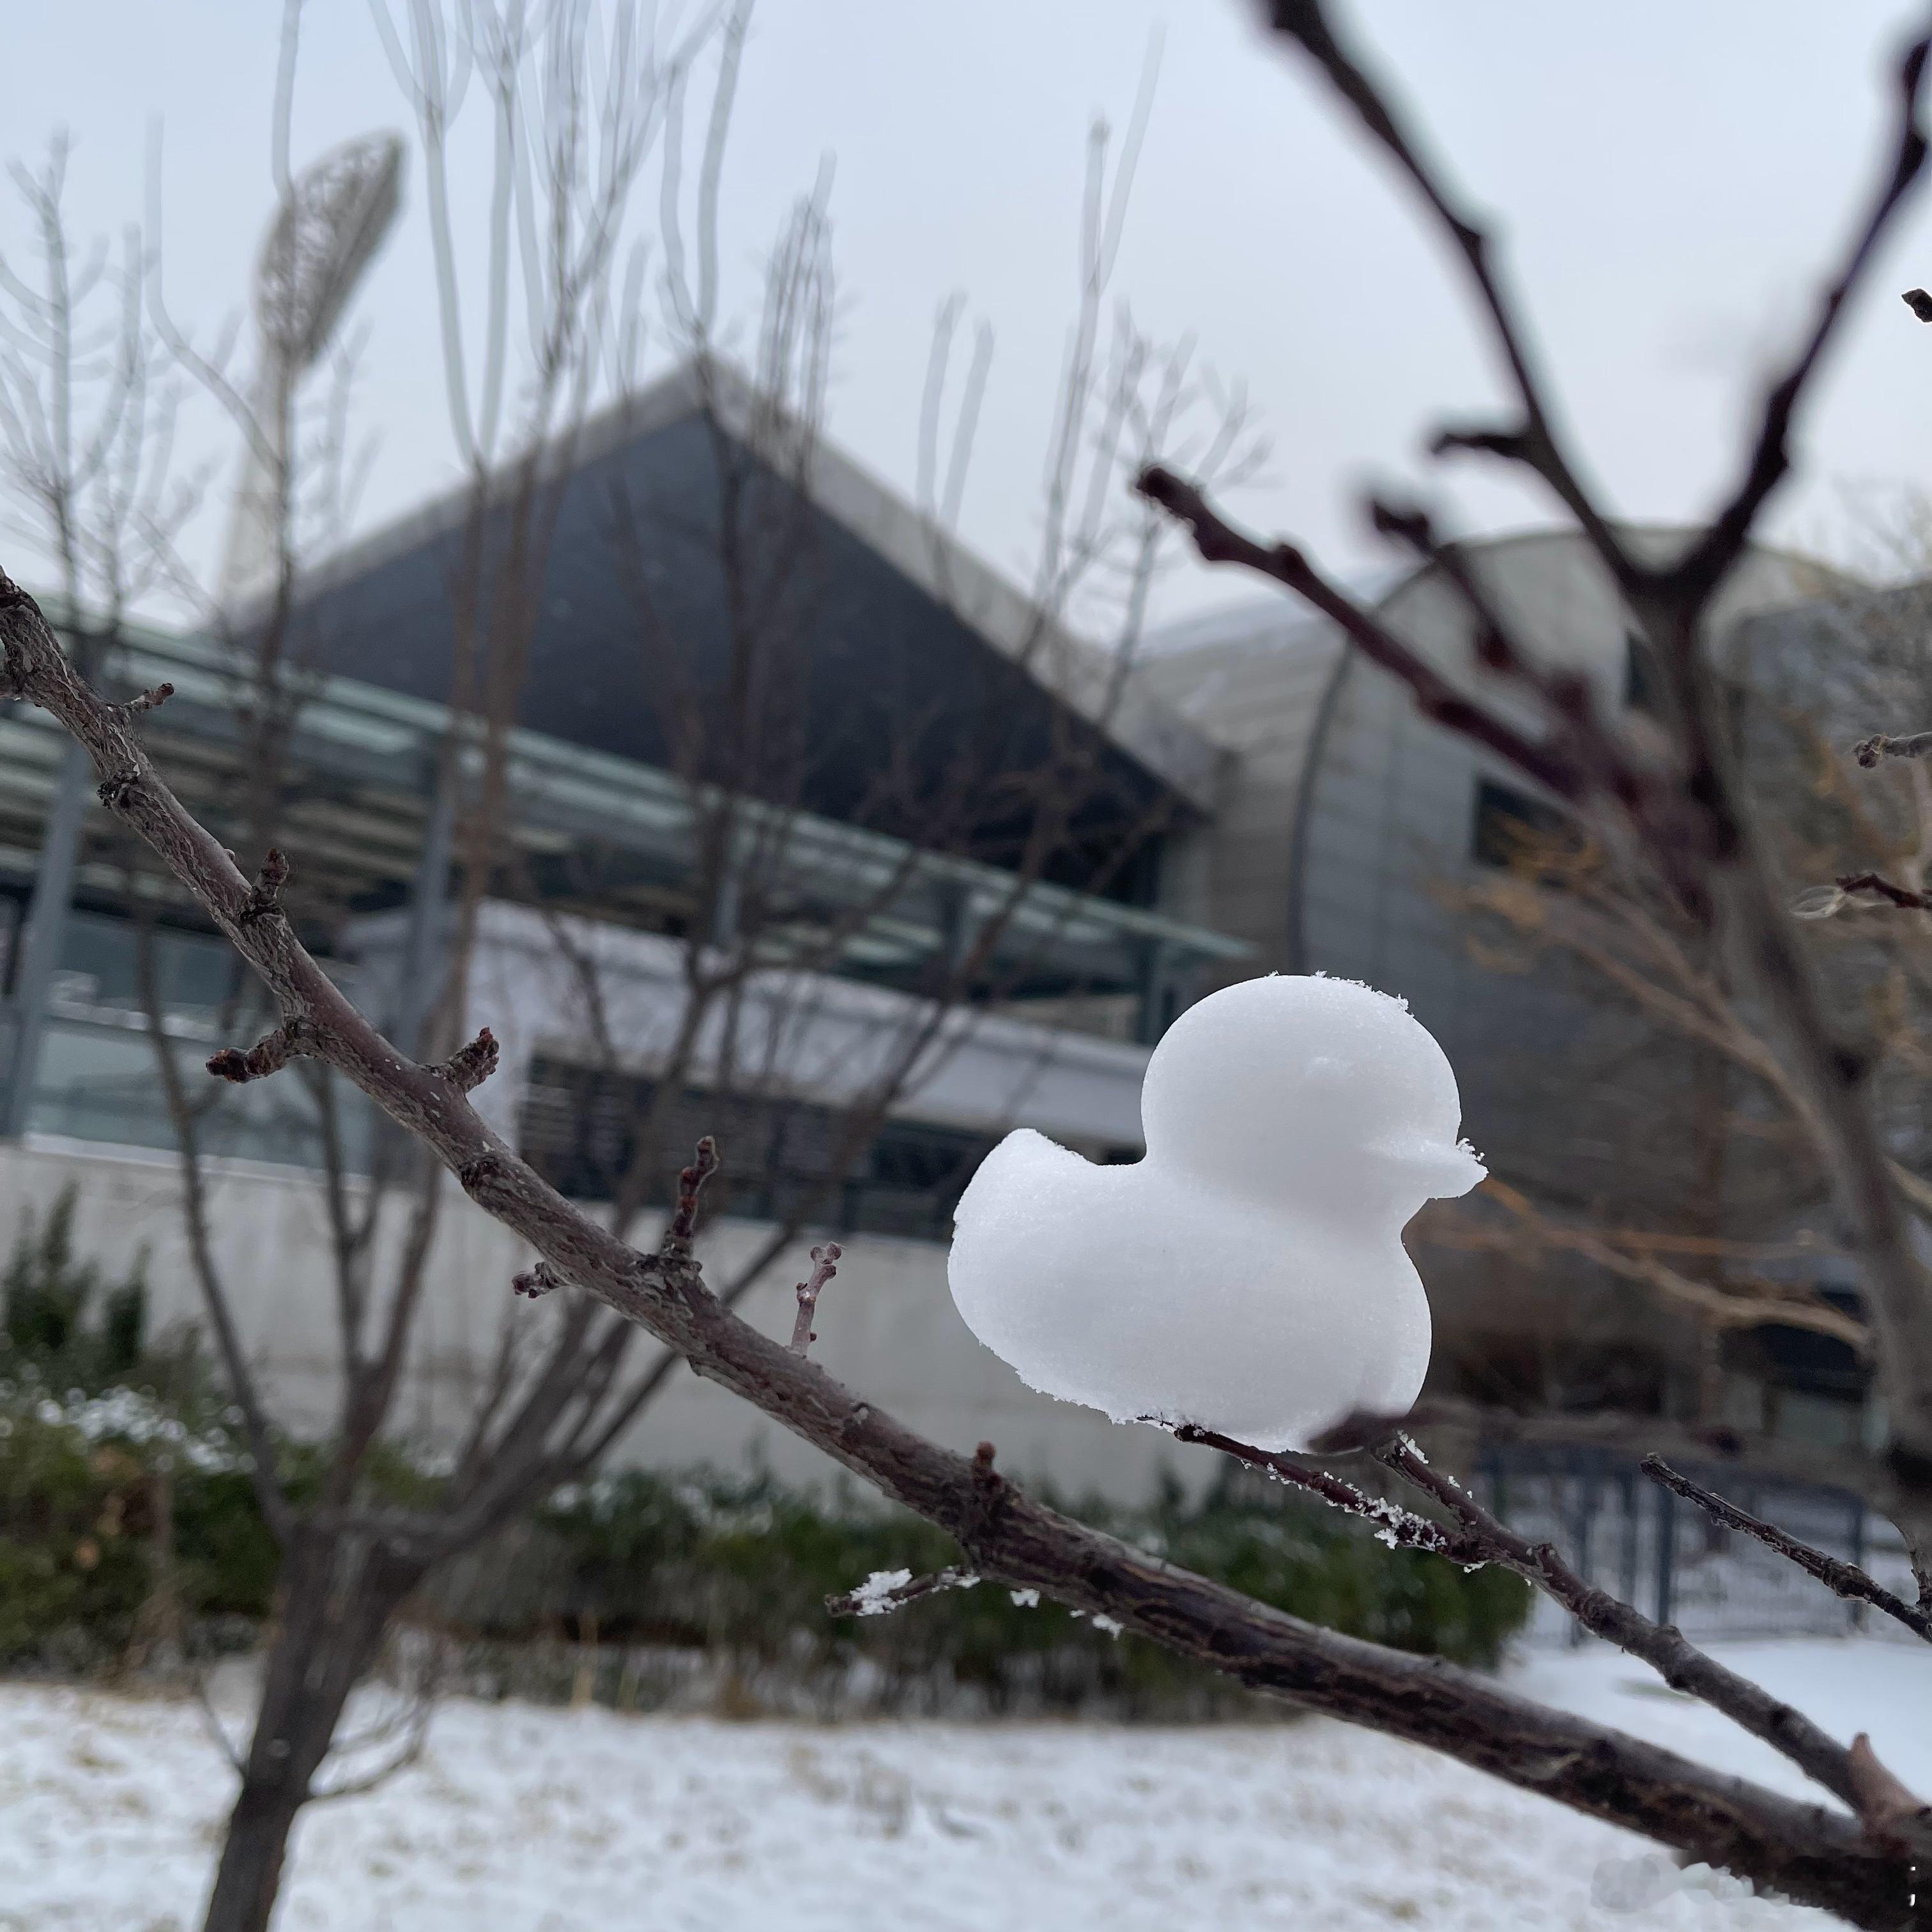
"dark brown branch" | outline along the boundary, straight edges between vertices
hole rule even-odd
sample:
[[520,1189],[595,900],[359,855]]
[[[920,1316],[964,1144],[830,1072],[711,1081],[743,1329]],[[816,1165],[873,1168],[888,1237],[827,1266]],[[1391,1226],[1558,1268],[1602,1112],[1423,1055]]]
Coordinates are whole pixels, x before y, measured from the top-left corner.
[[1932,896],[1899,886],[1874,872],[1868,872],[1840,876],[1835,882],[1839,890],[1848,894],[1867,892],[1886,900],[1894,907],[1904,910],[1926,910],[1932,908]]
[[1303,49],[1420,194],[1462,257],[1498,350],[1508,366],[1522,415],[1520,423],[1502,429],[1455,432],[1439,440],[1440,447],[1479,449],[1526,464],[1541,477],[1576,519],[1614,577],[1627,590],[1642,573],[1615,536],[1563,449],[1527,335],[1492,257],[1490,236],[1458,204],[1450,189],[1424,152],[1420,140],[1405,127],[1390,95],[1344,46],[1320,0],[1274,0],[1270,10],[1276,31]]
[[810,1252],[814,1267],[807,1280],[797,1284],[795,1289],[797,1310],[790,1348],[793,1354],[802,1357],[808,1353],[810,1342],[816,1339],[812,1327],[819,1296],[826,1284],[836,1274],[836,1264],[843,1250],[836,1241],[813,1247]]
[[1932,1613],[1908,1604],[1886,1589],[1861,1568],[1816,1550],[1679,1473],[1657,1455],[1644,1457],[1641,1466],[1645,1473],[1666,1489],[1696,1505],[1718,1522],[1752,1537],[1801,1568],[1841,1598],[1867,1603],[1932,1642]]
[[1391,1546],[1418,1549],[1466,1565],[1496,1564],[1512,1570],[1558,1603],[1586,1628],[1652,1666],[1672,1687],[1697,1696],[1777,1749],[1849,1804],[1856,1804],[1852,1778],[1844,1749],[1798,1712],[1696,1648],[1675,1628],[1655,1624],[1630,1606],[1587,1583],[1548,1542],[1532,1544],[1484,1509],[1458,1484],[1430,1464],[1406,1436],[1397,1433],[1372,1450],[1376,1460],[1436,1502],[1452,1519],[1447,1528],[1288,1456],[1258,1450],[1211,1431],[1182,1427],[1176,1438],[1212,1447],[1377,1525],[1376,1534]]
[[[1407,1437],[1400,1435],[1376,1452],[1377,1459],[1450,1512],[1474,1547],[1487,1549],[1490,1559],[1513,1569],[1560,1604],[1586,1628],[1652,1666],[1672,1688],[1694,1695],[1778,1750],[1817,1782],[1856,1808],[1857,1783],[1845,1749],[1801,1713],[1695,1648],[1672,1626],[1654,1624],[1634,1607],[1592,1586],[1563,1562],[1552,1544],[1530,1544],[1481,1507],[1458,1483],[1427,1462]],[[1932,1835],[1920,1850],[1932,1856]]]
[[1134,486],[1140,494],[1188,526],[1203,561],[1244,566],[1282,584],[1334,621],[1364,655],[1407,685],[1424,715],[1493,752],[1562,797],[1575,800],[1586,788],[1574,760],[1522,733],[1469,699],[1370,614],[1322,576],[1300,550],[1284,542],[1265,544],[1227,523],[1193,484],[1157,465],[1141,473]]
[[869,1616],[888,1614],[911,1603],[942,1591],[970,1589],[982,1580],[975,1573],[950,1568],[916,1577],[906,1570],[877,1573],[864,1584],[850,1592],[826,1598],[825,1610],[833,1617]]
[[1296,1456],[1259,1450],[1216,1432],[1192,1425],[1179,1425],[1171,1431],[1177,1441],[1212,1448],[1260,1470],[1282,1483],[1301,1489],[1340,1509],[1378,1525],[1378,1534],[1391,1546],[1414,1549],[1470,1563],[1490,1560],[1486,1555],[1452,1536],[1443,1526],[1366,1491]]
[[1924,169],[1928,149],[1921,120],[1922,92],[1932,41],[1922,37],[1906,48],[1897,70],[1897,116],[1890,170],[1876,188],[1871,205],[1838,275],[1823,296],[1813,329],[1786,372],[1766,397],[1754,446],[1732,496],[1694,547],[1670,568],[1670,577],[1690,594],[1711,595],[1741,554],[1760,508],[1790,470],[1789,436],[1796,407],[1835,332],[1841,316]]

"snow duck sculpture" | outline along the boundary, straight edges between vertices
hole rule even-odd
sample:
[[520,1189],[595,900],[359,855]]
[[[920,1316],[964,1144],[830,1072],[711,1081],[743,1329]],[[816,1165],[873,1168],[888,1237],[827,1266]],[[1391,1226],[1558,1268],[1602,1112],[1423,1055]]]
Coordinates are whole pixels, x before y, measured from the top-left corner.
[[1447,1057],[1403,1002],[1357,983],[1322,976],[1270,976],[1226,988],[1198,1002],[1178,1018],[1150,1057],[1142,1096],[1146,1156],[1135,1165],[1097,1166],[1029,1129],[1010,1133],[982,1163],[957,1205],[948,1276],[956,1304],[972,1332],[1038,1390],[1130,1420],[1197,1425],[1270,1450],[1298,1449],[1352,1412],[1406,1412],[1420,1390],[1431,1348],[1429,1305],[1400,1231],[1428,1198],[1461,1196],[1484,1177],[1479,1158],[1460,1138],[1460,1098]]

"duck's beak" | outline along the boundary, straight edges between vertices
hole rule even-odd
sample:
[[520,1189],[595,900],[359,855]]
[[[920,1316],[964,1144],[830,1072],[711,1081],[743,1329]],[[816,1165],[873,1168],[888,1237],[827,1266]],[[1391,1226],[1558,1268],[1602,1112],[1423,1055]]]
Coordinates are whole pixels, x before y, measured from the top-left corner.
[[1467,1193],[1486,1177],[1486,1170],[1478,1156],[1466,1142],[1448,1146],[1439,1142],[1418,1138],[1384,1142],[1376,1151],[1396,1164],[1432,1198],[1454,1198]]

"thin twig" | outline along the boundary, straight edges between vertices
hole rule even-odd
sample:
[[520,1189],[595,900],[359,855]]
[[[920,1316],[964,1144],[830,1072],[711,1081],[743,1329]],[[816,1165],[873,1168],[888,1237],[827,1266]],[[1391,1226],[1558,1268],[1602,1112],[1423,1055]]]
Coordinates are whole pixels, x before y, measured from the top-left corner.
[[1345,632],[1363,655],[1407,684],[1425,716],[1485,746],[1564,798],[1580,799],[1586,787],[1575,762],[1473,701],[1380,621],[1323,576],[1299,548],[1282,540],[1268,544],[1233,526],[1209,504],[1199,488],[1158,464],[1142,472],[1135,482],[1137,492],[1186,525],[1204,562],[1242,566],[1282,584],[1324,614]]
[[1920,758],[1932,754],[1932,731],[1924,731],[1894,737],[1881,732],[1860,741],[1852,747],[1852,756],[1861,766],[1869,769],[1876,766],[1886,758]]
[[812,1328],[819,1296],[825,1286],[836,1274],[836,1265],[843,1250],[836,1241],[813,1247],[809,1254],[814,1265],[808,1280],[796,1285],[795,1292],[798,1307],[789,1349],[800,1358],[808,1354],[810,1343],[817,1338]]
[[1932,1641],[1932,1613],[1906,1604],[1880,1585],[1864,1569],[1811,1547],[1679,1473],[1657,1455],[1645,1456],[1640,1466],[1646,1474],[1666,1488],[1696,1505],[1718,1522],[1752,1537],[1799,1567],[1840,1597],[1869,1604],[1928,1641]]
[[1932,909],[1932,895],[1900,886],[1873,871],[1840,876],[1835,881],[1838,890],[1849,895],[1864,892],[1883,899],[1898,909],[1920,910]]
[[852,1592],[828,1596],[824,1600],[826,1612],[835,1617],[865,1617],[888,1614],[921,1598],[943,1591],[970,1589],[982,1580],[976,1573],[950,1568],[916,1577],[908,1570],[876,1573]]
[[1673,1688],[1696,1696],[1777,1749],[1850,1805],[1858,1802],[1846,1750],[1802,1714],[1698,1650],[1672,1627],[1655,1624],[1634,1608],[1586,1582],[1548,1542],[1532,1544],[1485,1510],[1454,1480],[1431,1466],[1406,1436],[1398,1433],[1372,1452],[1378,1461],[1430,1497],[1450,1515],[1453,1527],[1436,1524],[1281,1454],[1258,1450],[1215,1432],[1191,1428],[1175,1430],[1176,1438],[1210,1446],[1377,1524],[1377,1536],[1391,1546],[1422,1550],[1470,1566],[1496,1564],[1513,1570],[1557,1601],[1586,1628],[1650,1665]]
[[688,1255],[693,1241],[702,1190],[722,1164],[716,1141],[707,1134],[698,1141],[692,1162],[680,1171],[676,1207],[661,1243],[661,1252],[667,1255]]
[[208,1690],[206,1674],[198,1670],[188,1673],[192,1696],[204,1730],[238,1779],[245,1777],[245,1764],[242,1756],[214,1709]]

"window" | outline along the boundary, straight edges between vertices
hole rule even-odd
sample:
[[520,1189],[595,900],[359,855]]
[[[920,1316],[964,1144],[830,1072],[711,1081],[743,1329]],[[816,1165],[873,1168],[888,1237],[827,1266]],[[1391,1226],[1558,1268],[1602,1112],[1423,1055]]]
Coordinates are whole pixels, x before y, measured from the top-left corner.
[[[164,1150],[176,1146],[175,1130],[142,998],[136,930],[128,920],[79,910],[69,915],[58,970],[54,974],[25,1124],[32,1131],[99,1143]],[[251,1022],[232,1002],[243,983],[239,958],[220,937],[164,928],[152,934],[154,974],[167,1027],[182,1064],[189,1070]],[[190,1089],[211,1102],[197,1131],[202,1153],[311,1168],[323,1163],[321,1127],[309,1076],[208,1091],[213,1082]],[[374,1116],[367,1102],[332,1073],[340,1156],[350,1172],[368,1171]]]
[[1574,848],[1576,839],[1569,819],[1557,806],[1487,778],[1478,781],[1474,806],[1471,850],[1478,863],[1500,869],[1546,871],[1552,845],[1560,850]]
[[949,1238],[952,1207],[994,1140],[988,1135],[936,1124],[898,1119],[885,1120],[860,1146],[852,1146],[844,1114],[820,1103],[779,1096],[726,1095],[693,1087],[665,1101],[656,1080],[540,1057],[534,1064],[518,1121],[520,1151],[542,1175],[567,1196],[609,1200],[618,1192],[642,1151],[641,1198],[647,1205],[669,1205],[680,1162],[702,1133],[716,1135],[724,1161],[712,1190],[716,1208],[757,1220],[800,1220],[812,1226],[942,1240]]

